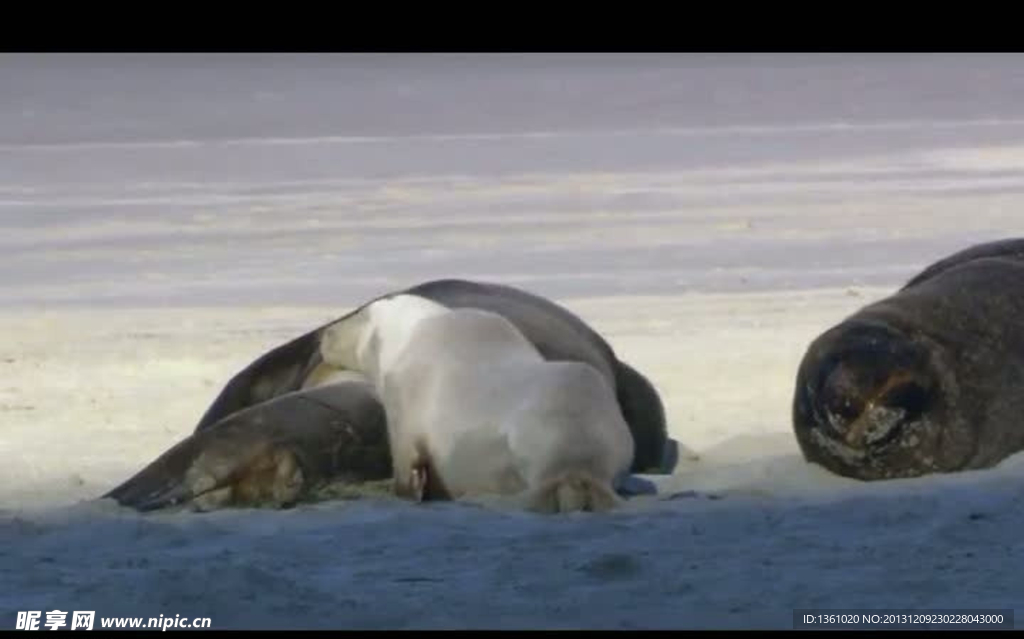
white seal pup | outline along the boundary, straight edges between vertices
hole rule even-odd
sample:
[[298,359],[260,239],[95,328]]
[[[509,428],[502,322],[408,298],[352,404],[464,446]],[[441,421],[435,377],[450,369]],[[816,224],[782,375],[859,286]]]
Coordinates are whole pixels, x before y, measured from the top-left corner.
[[418,500],[453,499],[484,495],[516,496],[522,508],[539,512],[606,511],[620,503],[614,485],[629,472],[634,453],[632,436],[616,401],[615,388],[593,367],[585,363],[547,361],[513,324],[497,313],[471,308],[452,309],[415,295],[399,295],[369,303],[359,312],[325,328],[320,343],[320,355],[328,365],[362,372],[374,384],[386,410],[396,494]]

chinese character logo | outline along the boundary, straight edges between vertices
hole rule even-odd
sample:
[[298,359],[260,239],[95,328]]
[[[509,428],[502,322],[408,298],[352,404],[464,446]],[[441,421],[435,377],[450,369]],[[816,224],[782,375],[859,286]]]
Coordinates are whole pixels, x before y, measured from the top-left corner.
[[72,625],[71,629],[74,630],[78,628],[82,628],[88,630],[93,630],[95,611],[74,611],[72,621]]
[[18,611],[17,618],[16,629],[21,630],[38,630],[41,613],[40,611]]
[[45,626],[53,630],[57,630],[58,628],[66,625],[66,617],[68,613],[65,611],[54,610],[46,613],[47,619]]

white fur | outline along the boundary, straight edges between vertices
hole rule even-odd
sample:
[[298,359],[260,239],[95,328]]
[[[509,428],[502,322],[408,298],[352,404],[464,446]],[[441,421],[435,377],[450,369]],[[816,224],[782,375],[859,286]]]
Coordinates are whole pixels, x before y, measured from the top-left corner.
[[405,347],[417,326],[423,319],[445,313],[447,308],[428,299],[410,295],[398,295],[373,302],[354,315],[338,321],[325,330],[321,340],[321,355],[327,365],[359,372],[374,382],[379,391],[382,385],[382,375],[393,366],[394,361]]
[[541,510],[574,510],[606,507],[614,500],[613,481],[627,472],[633,456],[633,441],[609,383],[592,366],[574,362],[547,362],[511,322],[497,314],[475,309],[449,309],[425,299],[404,295],[372,303],[356,316],[325,330],[321,351],[327,364],[355,368],[373,379],[387,412],[396,483],[399,487],[411,483],[412,471],[426,453],[452,497],[486,494],[522,496],[525,507]]
[[[426,319],[450,312],[448,308],[425,298],[411,295],[400,295],[378,301],[369,307],[369,320],[372,330],[364,333],[359,345],[359,358],[363,362],[373,359],[373,366],[381,375],[392,369],[395,361],[407,347],[418,326]],[[371,341],[374,336],[379,340],[375,349]]]
[[368,382],[367,376],[357,371],[334,368],[326,364],[319,367],[305,379],[300,390],[306,390],[323,386],[330,384],[350,381],[359,382]]

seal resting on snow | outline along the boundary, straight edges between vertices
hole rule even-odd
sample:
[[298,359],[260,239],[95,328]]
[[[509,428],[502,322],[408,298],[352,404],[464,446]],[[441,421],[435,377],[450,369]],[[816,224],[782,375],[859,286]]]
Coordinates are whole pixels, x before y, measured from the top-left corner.
[[[269,351],[233,377],[209,407],[192,434],[120,486],[106,494],[126,506],[148,511],[187,502],[203,510],[227,506],[285,505],[304,498],[324,483],[361,484],[390,477],[391,461],[385,422],[367,404],[380,400],[363,376],[364,385],[319,389],[341,378],[351,381],[353,374],[324,363],[319,344],[326,328],[354,316],[373,302],[403,294],[399,292],[379,297],[343,317]],[[619,409],[629,424],[635,444],[632,468],[652,472],[670,471],[675,462],[675,443],[668,439],[660,396],[647,379],[615,356],[610,346],[592,329],[566,309],[540,297],[512,287],[459,280],[433,280],[406,290],[450,308],[477,308],[494,311],[513,323],[547,360],[589,362],[616,390]],[[651,493],[652,488],[636,477],[625,480],[619,487],[622,494]],[[288,484],[289,470],[297,461],[305,461],[300,481],[294,486]],[[340,415],[346,426],[340,433],[335,425]],[[342,451],[327,458],[324,450]]]
[[583,362],[591,365],[610,383],[616,395],[618,406],[628,425],[635,444],[631,470],[636,473],[671,472],[676,462],[676,444],[668,438],[665,414],[660,396],[648,379],[617,357],[610,345],[584,321],[563,307],[544,298],[510,286],[457,279],[431,280],[372,300],[343,317],[317,328],[263,354],[231,379],[212,403],[196,426],[196,431],[201,431],[234,412],[315,383],[320,376],[330,374],[335,369],[325,364],[319,350],[320,340],[327,327],[358,313],[376,301],[404,294],[418,296],[449,308],[475,308],[499,314],[514,325],[536,348],[546,360]]
[[932,264],[890,297],[866,306],[812,341],[798,369],[793,409],[793,428],[804,457],[840,475],[863,480],[876,480],[989,468],[1024,448],[1024,430],[1019,423],[1024,411],[1024,238],[976,245]]
[[452,309],[420,296],[405,294],[374,301],[351,315],[330,325],[323,333],[319,352],[328,366],[361,372],[373,382],[386,410],[396,494],[418,500],[451,499],[484,495],[516,496],[524,509],[542,512],[603,511],[614,507],[619,501],[614,485],[628,474],[634,451],[633,438],[616,402],[614,387],[595,367],[584,362],[550,362],[510,321],[493,312],[468,308]]
[[349,373],[321,380],[319,386],[278,396],[259,405],[238,411],[181,441],[121,485],[102,496],[141,511],[188,504],[202,511],[226,507],[287,507],[310,497],[319,489],[333,482],[356,483],[387,480],[392,474],[385,413],[372,384],[357,374]]

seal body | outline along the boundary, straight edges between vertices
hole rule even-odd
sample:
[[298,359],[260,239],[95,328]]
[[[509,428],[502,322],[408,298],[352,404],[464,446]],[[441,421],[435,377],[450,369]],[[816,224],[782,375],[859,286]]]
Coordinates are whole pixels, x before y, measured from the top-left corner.
[[528,510],[547,512],[608,510],[618,503],[614,485],[628,470],[633,457],[633,439],[617,405],[613,386],[599,370],[583,362],[548,362],[514,324],[496,313],[470,308],[451,309],[416,295],[401,295],[371,303],[357,316],[326,329],[320,351],[328,365],[360,371],[373,380],[386,408],[396,494],[416,499],[454,499],[482,495],[515,495]]
[[594,330],[570,311],[544,298],[510,286],[457,279],[444,279],[425,282],[404,290],[387,294],[369,302],[346,315],[266,352],[233,377],[211,404],[196,426],[197,431],[203,430],[231,413],[301,388],[319,375],[331,373],[332,367],[325,363],[319,351],[320,341],[327,327],[355,316],[374,302],[400,295],[413,295],[451,309],[480,309],[498,314],[514,325],[546,360],[583,362],[592,366],[612,385],[619,409],[628,425],[635,444],[632,472],[669,472],[674,464],[674,443],[669,440],[662,401],[653,384],[640,372],[618,359],[610,345]]
[[1019,422],[1024,410],[1024,240],[1009,240],[972,247],[933,264],[891,296],[864,307],[810,343],[797,373],[793,410],[793,429],[805,458],[841,475],[868,481],[992,467],[1024,447],[1024,429]]
[[320,385],[289,393],[232,414],[185,438],[121,485],[102,497],[115,499],[119,504],[142,511],[184,505],[204,510],[227,507],[287,507],[309,498],[319,489],[336,482],[359,484],[391,478],[391,456],[386,434],[386,416],[372,383],[351,374],[323,378]]

